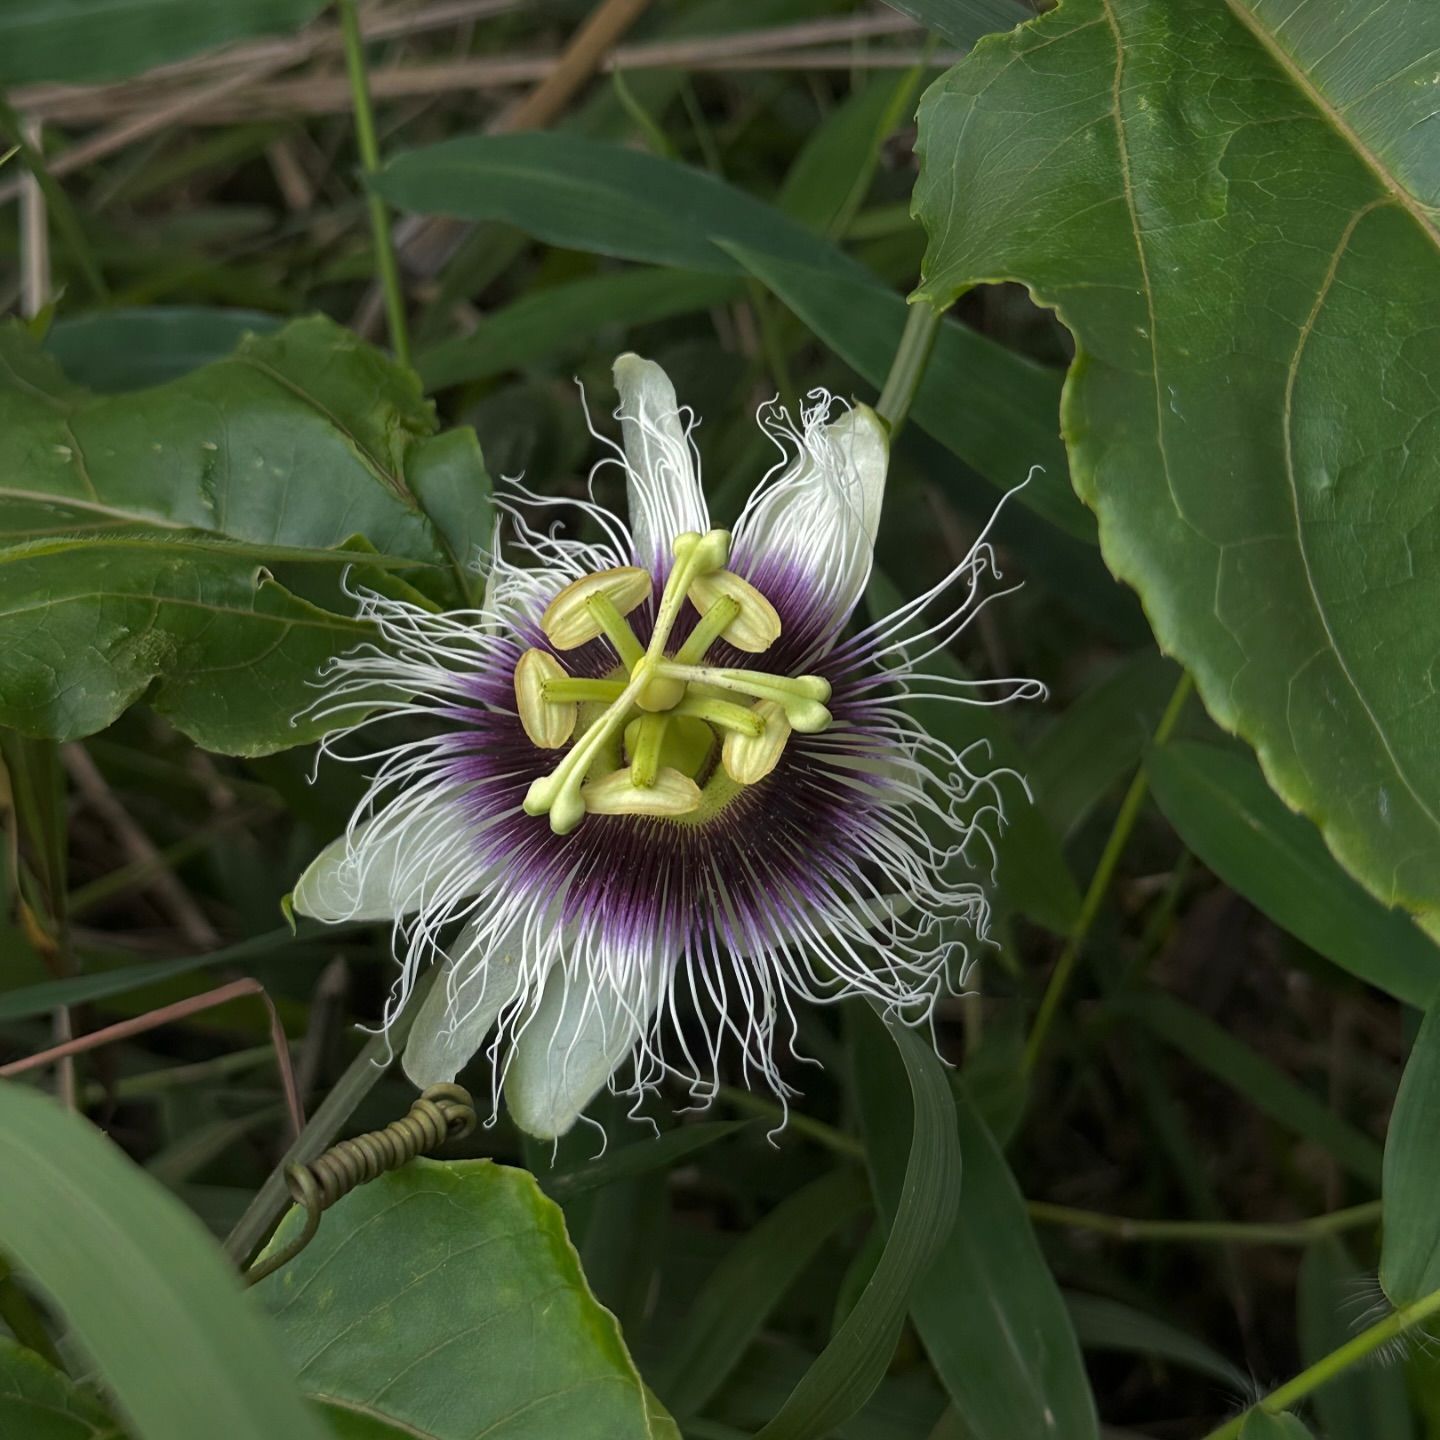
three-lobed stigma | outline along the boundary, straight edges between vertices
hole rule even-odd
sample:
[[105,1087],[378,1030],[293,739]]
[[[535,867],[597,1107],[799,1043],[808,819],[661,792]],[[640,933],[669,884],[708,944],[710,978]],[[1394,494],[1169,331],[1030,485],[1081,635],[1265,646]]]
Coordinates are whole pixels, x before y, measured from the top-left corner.
[[[817,733],[830,725],[830,684],[819,676],[791,677],[742,668],[718,668],[702,663],[719,639],[748,654],[763,654],[781,635],[781,619],[764,594],[728,569],[730,533],[714,529],[704,535],[686,531],[673,542],[674,564],[661,595],[649,644],[641,646],[627,617],[652,595],[651,577],[636,567],[622,567],[581,577],[560,591],[541,616],[541,627],[554,650],[564,652],[603,636],[617,654],[617,672],[609,679],[572,678],[549,650],[530,649],[517,665],[513,682],[517,707],[526,734],[541,749],[568,749],[554,770],[531,784],[523,808],[533,816],[548,814],[553,831],[567,834],[589,813],[684,818],[704,810],[707,794],[755,784],[774,769],[792,732]],[[690,634],[672,655],[666,648],[687,599],[700,616]]]

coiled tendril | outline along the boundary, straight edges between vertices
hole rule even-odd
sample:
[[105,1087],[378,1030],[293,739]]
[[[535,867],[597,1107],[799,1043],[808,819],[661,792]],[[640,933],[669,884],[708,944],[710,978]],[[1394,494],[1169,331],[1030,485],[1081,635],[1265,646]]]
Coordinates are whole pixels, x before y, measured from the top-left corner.
[[306,1209],[305,1227],[296,1238],[246,1272],[246,1284],[253,1285],[292,1261],[313,1239],[324,1212],[357,1187],[434,1150],[448,1141],[464,1138],[473,1131],[478,1120],[471,1095],[462,1087],[452,1083],[429,1086],[412,1104],[408,1113],[383,1128],[338,1142],[308,1164],[291,1164],[285,1173],[293,1201]]

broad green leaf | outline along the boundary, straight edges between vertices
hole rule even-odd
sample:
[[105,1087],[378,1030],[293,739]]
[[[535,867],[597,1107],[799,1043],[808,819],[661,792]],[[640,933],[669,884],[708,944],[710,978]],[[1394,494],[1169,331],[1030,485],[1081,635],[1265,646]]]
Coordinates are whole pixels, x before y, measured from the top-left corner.
[[[963,755],[978,743],[984,748],[969,755],[977,775],[992,769],[1015,772],[996,779],[997,793],[986,798],[1002,807],[1003,818],[985,826],[994,844],[996,885],[1003,908],[1017,910],[1057,933],[1066,934],[1080,908],[1080,894],[1061,847],[1043,812],[1028,796],[1020,779],[1027,766],[1003,707],[920,699],[907,702],[906,707],[931,733]],[[873,570],[866,599],[873,616],[892,614],[902,602],[901,594],[887,575]],[[948,652],[940,651],[925,663],[936,673],[952,679],[964,678],[964,671]]]
[[1172,664],[1148,649],[1125,660],[1067,706],[1031,746],[1028,776],[1036,801],[1061,837],[1068,840],[1112,789],[1130,777],[1138,767],[1181,673]]
[[1379,898],[1440,921],[1440,774],[1434,758],[1440,698],[1427,679],[1440,636],[1440,569],[1421,560],[1440,485],[1433,379],[1440,370],[1440,233],[1431,76],[1440,39],[1440,7],[1343,0],[1299,8],[1288,0],[1069,0],[1009,36],[985,42],[930,90],[921,106],[918,211],[930,234],[922,298],[942,306],[974,283],[1018,280],[1070,327],[1078,344],[1061,413],[1075,487],[1097,511],[1108,564],[1140,592],[1161,647],[1192,671],[1211,715],[1257,748],[1267,778],[1288,804],[1317,820],[1333,852]]
[[[687,270],[734,276],[754,272],[873,385],[881,382],[905,320],[906,304],[870,271],[822,238],[753,196],[699,170],[648,154],[565,134],[540,133],[463,137],[398,156],[373,181],[380,193],[401,208],[468,219],[507,221],[552,244]],[[1095,527],[1065,483],[1065,462],[1052,419],[1059,394],[1058,378],[959,325],[947,325],[938,344],[914,418],[994,483],[1009,490],[1037,463],[1048,466],[1021,494],[1021,501],[1081,538],[1092,537]],[[802,291],[848,341],[843,345],[796,300]]]
[[[860,1411],[885,1376],[913,1296],[926,1277],[954,1223],[961,1178],[961,1150],[954,1127],[954,1108],[945,1073],[927,1041],[893,1018],[882,1021],[857,1004],[854,1013],[888,1063],[898,1050],[910,1096],[911,1124],[891,1148],[898,1201],[890,1209],[889,1236],[870,1279],[842,1325],[755,1440],[820,1440]],[[891,1122],[907,1111],[899,1086],[889,1091]]]
[[849,1171],[837,1171],[810,1184],[781,1203],[739,1240],[694,1296],[684,1318],[668,1339],[663,1368],[654,1383],[671,1410],[683,1421],[701,1411],[732,1370],[775,1307],[828,1240],[866,1208],[864,1183]]
[[275,1340],[242,1292],[239,1281],[198,1221],[89,1124],[35,1091],[0,1081],[0,1146],[6,1157],[5,1184],[0,1193],[0,1248],[53,1302],[141,1440],[276,1440],[319,1440],[321,1429],[304,1409]]
[[0,1436],[21,1440],[124,1440],[120,1429],[95,1398],[29,1350],[0,1335]]
[[318,723],[291,723],[317,697],[313,682],[322,663],[371,635],[338,585],[342,568],[364,555],[363,573],[404,566],[442,586],[441,557],[462,573],[475,529],[486,528],[488,485],[474,437],[465,430],[434,436],[435,420],[415,377],[327,320],[315,318],[242,342],[234,354],[158,387],[125,395],[99,395],[70,383],[18,326],[0,331],[0,542],[11,542],[0,554],[0,722],[46,738],[74,739],[106,725],[155,682],[152,700],[184,732],[208,748],[255,755],[303,742],[321,732]]
[[39,81],[87,82],[122,78],[205,49],[251,36],[297,29],[322,8],[323,0],[229,0],[216,4],[196,3],[192,0],[9,0],[0,10],[0,87]]
[[417,356],[417,368],[427,387],[433,389],[489,378],[540,360],[572,358],[594,343],[596,335],[612,327],[618,330],[719,305],[741,292],[740,282],[731,277],[647,267],[575,280],[530,292],[483,319],[472,333],[434,345]]
[[439,558],[434,539],[405,479],[412,446],[435,430],[435,419],[414,377],[344,329],[319,317],[294,322],[273,335],[247,337],[233,354],[161,386],[125,395],[98,395],[68,381],[17,325],[0,330],[0,541],[91,534],[138,526],[180,529],[279,547],[333,547],[359,532],[383,553],[432,563]]
[[127,392],[159,385],[226,357],[250,334],[268,334],[281,327],[282,320],[259,311],[179,306],[157,306],[143,308],[103,310],[57,319],[44,339],[44,349],[57,360],[69,381],[103,393]]
[[314,682],[324,661],[372,636],[371,626],[302,601],[271,578],[253,558],[236,556],[221,546],[152,536],[39,541],[0,551],[0,722],[32,735],[71,740],[104,728],[157,681],[150,702],[183,732],[208,749],[237,754],[262,754],[317,738],[323,725],[291,722],[317,698]]
[[[1363,1325],[1366,1277],[1336,1236],[1327,1236],[1307,1249],[1300,1268],[1297,1292],[1298,1330],[1302,1360],[1308,1366],[1351,1340]],[[1415,1434],[1403,1367],[1382,1363],[1351,1366],[1315,1392],[1312,1403],[1323,1434],[1336,1437],[1363,1436],[1367,1440],[1414,1440]]]
[[1388,909],[1341,870],[1311,822],[1287,809],[1269,788],[1248,755],[1194,742],[1172,742],[1150,753],[1145,764],[1157,803],[1189,849],[1227,883],[1279,925],[1353,975],[1422,1008],[1440,982],[1440,949],[1401,911]]
[[1440,1212],[1434,1200],[1440,1187],[1440,1129],[1435,1120],[1440,1111],[1440,1006],[1432,1006],[1423,1020],[1412,1047],[1391,1115],[1384,1153],[1383,1204],[1383,1237],[1380,1268],[1381,1287],[1394,1305],[1402,1306],[1440,1289]]
[[1255,1409],[1247,1415],[1239,1433],[1239,1440],[1314,1440],[1313,1434],[1296,1415],[1288,1413],[1275,1414]]
[[[389,1430],[424,1440],[547,1440],[560,1435],[602,1435],[619,1440],[660,1440],[677,1432],[648,1397],[612,1316],[598,1305],[588,1289],[558,1208],[541,1194],[531,1174],[482,1161],[443,1163],[421,1160],[361,1187],[328,1212],[316,1238],[294,1261],[257,1286],[304,1390],[337,1419],[342,1436],[386,1435]],[[280,1246],[301,1227],[303,1216],[292,1210],[271,1243]]]
[[1238,1395],[1249,1395],[1254,1387],[1251,1377],[1208,1345],[1183,1330],[1154,1315],[1107,1297],[1069,1292],[1062,1297],[1081,1346],[1084,1350],[1112,1350],[1165,1360],[1220,1382]]
[[1124,995],[1109,1003],[1117,1014],[1140,1021],[1193,1062],[1248,1098],[1262,1113],[1329,1152],[1349,1172],[1367,1184],[1379,1187],[1383,1153],[1374,1140],[1347,1122],[1317,1096],[1204,1015],[1163,994]]
[[[1075,1334],[1032,1231],[1021,1196],[1002,1155],[961,1084],[955,1105],[964,1171],[957,1218],[939,1234],[941,1244],[912,1295],[910,1310],[920,1337],[971,1440],[1013,1440],[1020,1435],[1059,1440],[1094,1440],[1098,1433],[1095,1411]],[[869,1021],[856,1029],[854,1076],[876,1198],[882,1213],[896,1225],[907,1199],[899,1161],[904,1152],[905,1127],[896,1123],[894,1063]]]

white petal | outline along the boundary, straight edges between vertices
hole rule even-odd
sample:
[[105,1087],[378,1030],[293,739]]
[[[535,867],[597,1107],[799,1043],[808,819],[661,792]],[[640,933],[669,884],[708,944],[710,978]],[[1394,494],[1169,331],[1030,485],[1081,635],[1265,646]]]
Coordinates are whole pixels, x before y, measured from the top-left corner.
[[526,985],[527,970],[513,945],[476,946],[475,937],[484,920],[468,923],[450,948],[450,956],[423,1002],[410,1033],[402,1061],[407,1076],[420,1088],[452,1081],[482,1044],[502,1011]]
[[663,996],[663,965],[637,966],[635,975],[624,982],[624,996],[608,983],[593,983],[589,973],[558,964],[551,970],[537,1011],[517,1036],[505,1081],[505,1097],[517,1127],[539,1139],[554,1139],[567,1132],[646,1032]]
[[753,564],[767,558],[794,564],[812,576],[816,592],[838,622],[845,620],[858,602],[869,578],[883,502],[889,451],[888,431],[870,406],[856,405],[832,424],[810,423],[798,438],[802,453],[783,475],[755,495],[735,528],[735,549]]
[[688,531],[704,534],[709,530],[708,513],[696,471],[694,454],[681,417],[673,386],[660,365],[628,352],[616,360],[612,371],[621,402],[619,412],[627,465],[629,522],[635,543],[637,563],[652,570],[669,571],[673,538]]
[[478,892],[491,877],[474,863],[472,829],[455,811],[459,790],[404,794],[326,846],[298,879],[290,900],[297,913],[328,922],[391,920],[441,899],[447,901]]

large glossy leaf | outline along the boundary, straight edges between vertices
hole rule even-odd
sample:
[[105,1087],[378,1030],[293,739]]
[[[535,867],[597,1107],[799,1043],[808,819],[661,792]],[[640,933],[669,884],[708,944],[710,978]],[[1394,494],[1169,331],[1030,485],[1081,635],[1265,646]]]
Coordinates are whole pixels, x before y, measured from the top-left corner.
[[[368,567],[463,567],[486,527],[488,485],[473,434],[461,430],[434,437],[435,420],[414,376],[328,321],[313,318],[243,342],[234,354],[160,386],[127,395],[96,394],[71,383],[17,326],[0,333],[0,544],[0,675],[0,721],[35,735],[70,740],[105,726],[153,684],[153,703],[207,748],[255,755],[312,739],[317,727],[291,723],[315,698],[314,680],[323,662],[369,636],[337,584],[343,567],[361,556]],[[354,555],[337,550],[358,534],[365,542]]]
[[232,355],[166,384],[128,395],[95,394],[70,382],[18,325],[0,331],[0,540],[13,541],[141,526],[189,530],[267,545],[328,548],[360,532],[381,552],[426,561],[439,560],[435,542],[405,479],[415,445],[433,432],[436,421],[413,376],[342,328],[318,317],[293,323],[276,334],[246,338]]
[[[1094,1440],[1098,1432],[1095,1411],[1073,1327],[1033,1234],[1020,1193],[1000,1151],[961,1085],[957,1087],[956,1108],[964,1173],[958,1215],[912,1297],[911,1314],[928,1353],[971,1440],[1012,1440],[1021,1435],[1041,1440]],[[904,1201],[904,1178],[900,1165],[905,1137],[889,1097],[896,1086],[895,1066],[871,1023],[856,1029],[855,1076],[873,1183],[882,1214],[895,1217]]]
[[0,1146],[6,1158],[4,1186],[0,1188],[0,1249],[51,1298],[136,1433],[145,1440],[276,1440],[318,1440],[322,1430],[305,1411],[273,1336],[242,1293],[237,1277],[196,1219],[89,1124],[33,1090],[0,1081]]
[[1256,746],[1269,781],[1291,805],[1316,819],[1333,851],[1377,896],[1433,918],[1440,909],[1440,696],[1429,679],[1440,634],[1440,568],[1432,562],[1440,470],[1433,377],[1440,372],[1440,185],[1431,76],[1440,39],[1440,7],[1352,0],[1297,6],[1285,0],[1070,0],[1009,36],[986,41],[931,89],[921,106],[918,210],[930,233],[922,296],[942,305],[973,283],[1018,279],[1067,323],[1078,343],[1061,414],[1076,489],[1096,510],[1110,567],[1140,592],[1160,643],[1190,669],[1213,716]]
[[[816,332],[872,383],[879,385],[905,321],[905,302],[870,271],[797,221],[712,175],[655,156],[570,135],[538,133],[457,138],[391,159],[374,183],[385,197],[401,208],[477,220],[505,220],[552,244],[682,269],[734,276],[754,272],[810,323],[807,296],[826,319]],[[994,483],[1007,490],[1020,482],[1034,463],[1049,467],[1021,495],[1022,501],[1081,538],[1093,535],[1093,524],[1064,484],[1064,454],[1056,439],[1053,409],[1059,391],[1056,377],[961,326],[948,325],[942,335],[914,418]],[[446,349],[447,363],[458,362],[459,349]]]
[[1386,1139],[1382,1193],[1384,1226],[1380,1268],[1381,1286],[1393,1304],[1402,1306],[1440,1289],[1440,1212],[1434,1200],[1440,1189],[1440,1128],[1435,1121],[1440,1109],[1440,1005],[1430,1009],[1418,1030],[1397,1095]]
[[35,81],[87,82],[125,77],[197,51],[244,37],[298,28],[321,8],[325,0],[229,0],[216,4],[196,3],[192,0],[8,0],[0,9],[0,87]]
[[[358,1189],[328,1213],[317,1237],[295,1261],[257,1286],[302,1383],[347,1437],[399,1435],[434,1440],[545,1440],[562,1435],[603,1435],[618,1440],[655,1440],[678,1433],[648,1397],[614,1320],[591,1296],[558,1208],[541,1194],[531,1174],[481,1161],[446,1163],[419,1161]],[[290,1213],[272,1244],[283,1244],[303,1223],[298,1211]]]
[[1195,742],[1172,742],[1150,753],[1145,764],[1157,803],[1188,846],[1209,867],[1278,924],[1352,974],[1422,1008],[1440,983],[1440,950],[1403,912],[1386,908],[1342,871],[1310,822],[1286,808],[1269,789],[1250,756]]
[[123,1440],[119,1426],[91,1395],[33,1353],[6,1338],[0,1336],[0,1437],[11,1437],[15,1440]]

